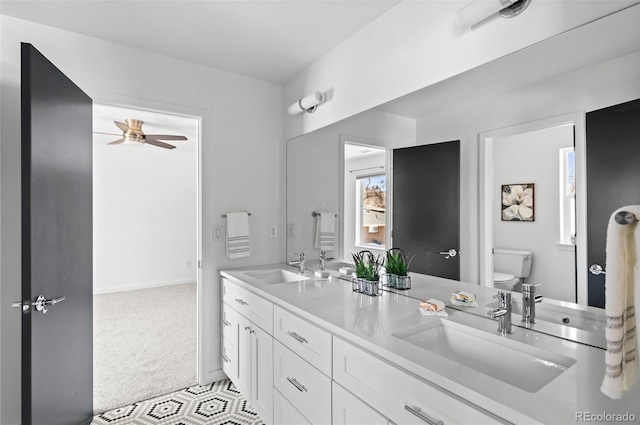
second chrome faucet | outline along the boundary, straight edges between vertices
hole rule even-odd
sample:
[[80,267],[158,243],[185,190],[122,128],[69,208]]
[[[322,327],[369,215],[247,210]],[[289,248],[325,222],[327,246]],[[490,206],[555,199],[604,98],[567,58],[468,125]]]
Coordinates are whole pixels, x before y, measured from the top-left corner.
[[487,313],[489,317],[493,318],[498,319],[498,332],[502,334],[512,333],[511,312],[511,293],[499,291],[497,295],[493,297],[498,299],[498,308]]

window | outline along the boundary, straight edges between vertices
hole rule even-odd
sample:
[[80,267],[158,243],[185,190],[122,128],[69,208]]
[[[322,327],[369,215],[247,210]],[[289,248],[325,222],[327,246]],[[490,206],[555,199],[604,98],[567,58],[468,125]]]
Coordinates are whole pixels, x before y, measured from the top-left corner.
[[574,244],[574,238],[576,231],[576,213],[575,190],[576,186],[575,171],[575,157],[574,148],[565,148],[560,150],[560,243],[567,244]]
[[377,174],[375,175],[364,176],[356,178],[356,246],[369,247],[379,249],[385,249],[386,221],[385,217],[386,199],[386,174]]

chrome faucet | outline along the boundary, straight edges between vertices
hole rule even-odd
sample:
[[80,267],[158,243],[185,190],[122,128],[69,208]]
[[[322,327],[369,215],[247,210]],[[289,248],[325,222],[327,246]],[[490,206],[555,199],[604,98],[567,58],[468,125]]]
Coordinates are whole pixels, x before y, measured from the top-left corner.
[[299,252],[301,253],[293,253],[289,255],[297,255],[299,260],[295,261],[290,261],[287,265],[293,266],[297,266],[300,274],[305,272],[305,256],[304,252]]
[[322,271],[326,269],[326,252],[324,251],[320,251],[320,263],[319,267]]
[[493,297],[498,299],[499,304],[498,309],[492,310],[487,313],[490,318],[498,319],[498,332],[502,334],[512,333],[511,312],[511,293],[499,291],[497,295]]
[[522,321],[526,324],[535,324],[535,304],[541,302],[544,296],[535,294],[535,288],[540,283],[532,284],[522,283],[522,301],[523,305],[522,310]]

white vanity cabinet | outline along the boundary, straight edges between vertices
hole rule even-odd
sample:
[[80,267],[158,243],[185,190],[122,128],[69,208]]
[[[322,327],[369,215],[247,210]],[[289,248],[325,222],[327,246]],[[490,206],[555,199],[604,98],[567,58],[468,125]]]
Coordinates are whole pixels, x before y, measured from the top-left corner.
[[339,338],[334,337],[333,348],[333,377],[336,382],[374,407],[394,424],[447,424],[500,424],[509,423],[445,391],[393,365],[382,359]]
[[359,424],[376,425],[390,425],[394,424],[381,414],[335,382],[333,380],[332,391],[332,425],[355,425]]
[[[272,303],[239,287],[228,280],[223,279],[222,324],[222,350],[223,370],[239,390],[248,400],[252,407],[266,424],[273,424],[273,337],[264,329],[246,316],[256,318],[263,324],[266,319],[272,324]],[[269,332],[273,327],[268,325]]]

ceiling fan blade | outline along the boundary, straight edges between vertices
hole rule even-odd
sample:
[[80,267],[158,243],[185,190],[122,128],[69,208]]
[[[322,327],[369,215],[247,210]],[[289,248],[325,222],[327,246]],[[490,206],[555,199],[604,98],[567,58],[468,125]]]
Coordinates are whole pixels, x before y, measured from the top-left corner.
[[99,134],[108,135],[119,136],[122,134],[118,133],[114,133],[100,132],[93,132],[93,134]]
[[123,142],[126,140],[123,138],[116,140],[109,143],[108,144],[108,145],[112,145],[124,143]]
[[133,133],[133,132],[130,127],[126,124],[121,122],[115,121],[114,120],[115,125],[121,130],[124,132],[129,132]]
[[145,141],[145,143],[164,148],[169,149],[174,149],[175,147],[176,146],[166,143],[153,139],[146,138]]
[[188,140],[187,137],[178,135],[146,135],[147,138],[157,139],[166,140]]

